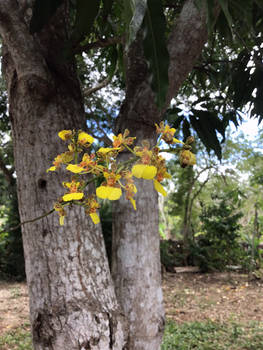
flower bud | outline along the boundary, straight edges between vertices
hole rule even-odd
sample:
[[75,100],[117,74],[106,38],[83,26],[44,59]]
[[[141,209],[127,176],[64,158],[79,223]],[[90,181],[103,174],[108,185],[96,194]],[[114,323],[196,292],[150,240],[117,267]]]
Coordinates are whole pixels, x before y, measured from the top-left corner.
[[188,136],[185,143],[189,145],[193,143],[195,140],[193,136],[189,136],[189,138]]

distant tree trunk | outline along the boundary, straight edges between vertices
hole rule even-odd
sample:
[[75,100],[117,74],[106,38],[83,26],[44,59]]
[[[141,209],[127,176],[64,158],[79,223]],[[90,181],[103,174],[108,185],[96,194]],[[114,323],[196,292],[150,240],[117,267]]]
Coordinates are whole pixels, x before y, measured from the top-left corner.
[[[23,225],[23,239],[30,300],[30,311],[34,348],[36,350],[124,349],[125,341],[122,315],[119,310],[109,272],[100,226],[95,226],[80,209],[69,208],[64,227],[60,227],[57,215],[53,214],[35,222]],[[8,88],[9,106],[14,142],[14,150],[18,189],[18,196],[21,221],[35,218],[51,209],[54,201],[63,193],[61,183],[62,177],[54,173],[47,175],[46,170],[55,156],[64,149],[57,136],[57,132],[63,129],[85,129],[85,123],[82,98],[74,64],[61,64],[58,59],[66,32],[62,13],[55,18],[53,23],[38,36],[30,35],[17,1],[7,0],[0,3],[0,32],[4,45],[2,65]]]

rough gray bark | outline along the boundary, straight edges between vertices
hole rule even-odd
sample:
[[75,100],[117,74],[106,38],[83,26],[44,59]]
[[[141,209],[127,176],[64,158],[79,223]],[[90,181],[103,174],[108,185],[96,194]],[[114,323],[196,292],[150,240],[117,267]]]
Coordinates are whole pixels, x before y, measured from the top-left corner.
[[[130,327],[128,350],[159,350],[163,329],[164,312],[162,304],[160,257],[159,252],[159,236],[157,195],[150,181],[145,180],[138,183],[138,192],[135,197],[139,207],[135,213],[129,203],[125,203],[121,200],[121,205],[115,204],[114,208],[112,274],[115,284],[115,289],[119,300],[129,321]],[[159,111],[155,103],[154,95],[149,83],[147,65],[143,56],[140,34],[130,48],[126,60],[126,96],[117,119],[115,133],[123,132],[125,128],[129,128],[131,136],[136,136],[139,143],[144,139],[149,139],[153,145],[155,138],[155,124],[161,121],[163,112],[169,105],[172,98],[176,96],[180,87],[193,67],[202,50],[207,38],[207,34],[204,15],[199,13],[194,4],[194,0],[187,0],[184,5],[171,33],[168,42],[168,50],[170,55],[169,82],[166,105],[163,111]]]
[[[153,187],[152,181],[140,180],[136,183],[139,191],[136,195],[137,211],[134,211],[131,205],[126,199],[122,199],[113,205],[113,238],[112,261],[112,275],[115,285],[117,297],[129,322],[128,350],[156,350],[160,348],[164,326],[164,312],[162,300],[160,254],[159,255],[158,199],[157,194]],[[154,121],[158,122],[158,110],[154,102],[154,96],[147,82],[148,73],[147,66],[142,53],[141,41],[137,40],[132,45],[127,57],[127,71],[126,80],[127,86],[126,97],[116,124],[116,133],[121,132],[126,128],[130,130],[130,136],[136,136],[136,141],[140,146],[142,139],[148,139],[153,146],[156,140]],[[127,157],[122,154],[121,159]]]
[[[64,226],[60,227],[57,215],[53,214],[35,222],[23,226],[23,240],[30,300],[30,314],[34,346],[34,350],[77,350],[92,349],[97,350],[124,349],[125,341],[123,318],[118,306],[108,267],[100,226],[95,226],[79,208],[69,210]],[[12,125],[19,205],[21,221],[35,218],[51,209],[54,201],[62,193],[61,176],[53,173],[48,175],[46,171],[55,155],[65,150],[57,136],[57,132],[63,129],[81,128],[85,130],[85,120],[83,114],[83,104],[74,64],[61,64],[55,59],[61,51],[65,30],[59,30],[59,26],[63,27],[62,17],[57,17],[54,22],[38,36],[32,37],[16,0],[7,0],[0,3],[0,32],[4,44],[3,69],[8,88],[9,110]]]
[[114,203],[113,230],[114,234],[112,252],[113,257],[112,262],[112,276],[115,283],[115,288],[118,299],[130,324],[128,343],[128,349],[145,350],[150,350],[159,349],[161,344],[164,326],[164,316],[163,301],[161,285],[161,272],[159,246],[159,238],[158,197],[156,191],[154,190],[152,181],[143,180],[139,180],[135,182],[139,192],[136,196],[136,201],[137,209],[135,212],[130,202],[123,198],[118,203]]

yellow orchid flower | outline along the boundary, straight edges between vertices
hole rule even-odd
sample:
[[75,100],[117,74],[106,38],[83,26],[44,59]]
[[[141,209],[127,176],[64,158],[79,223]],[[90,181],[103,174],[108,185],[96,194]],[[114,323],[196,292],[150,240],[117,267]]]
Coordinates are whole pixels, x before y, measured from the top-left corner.
[[70,193],[66,194],[61,198],[63,198],[63,202],[64,201],[79,200],[83,198],[84,194],[81,192],[73,192],[75,193]]
[[136,203],[136,202],[133,198],[129,198],[130,201],[133,206],[134,210],[137,210]]
[[54,160],[53,162],[53,166],[51,166],[48,170],[47,168],[47,172],[52,171],[56,171],[59,167],[60,169],[61,164],[66,164],[72,160],[73,158],[73,153],[68,151],[68,152],[63,153],[58,155]]
[[156,175],[157,171],[157,168],[154,166],[143,164],[137,164],[132,167],[132,175],[138,178],[141,178],[149,180],[153,179]]
[[[128,137],[129,133],[129,130],[127,129],[126,128],[123,134],[121,134],[121,133],[116,136],[114,134],[113,139],[113,147],[118,147],[128,145],[132,145],[133,142],[136,137]],[[123,150],[123,147],[122,148]]]
[[94,224],[98,224],[100,221],[100,219],[97,213],[91,213],[89,214]]
[[92,136],[85,132],[80,132],[78,135],[78,143],[82,145],[84,145],[88,143],[88,144],[92,144],[94,142],[94,138]]
[[98,224],[100,221],[99,215],[96,212],[96,210],[100,207],[99,204],[94,197],[94,195],[92,195],[87,201],[84,205],[85,206],[85,210],[86,214],[90,215],[91,218],[94,224]]
[[104,172],[103,174],[107,181],[107,183],[109,186],[113,186],[121,177],[121,175],[117,174],[113,173],[115,172],[107,173],[109,172]]
[[178,143],[182,143],[183,145],[183,142],[173,137],[176,131],[176,129],[174,128],[172,128],[168,125],[164,125],[164,122],[161,122],[159,126],[157,125],[159,124],[155,124],[157,132],[158,133],[162,134],[161,138],[167,143],[170,144]]
[[130,200],[130,201],[133,206],[134,210],[136,210],[136,203],[133,197],[137,192],[137,189],[133,182],[134,181],[130,178],[129,177],[128,182],[125,187],[126,195],[126,199]]
[[69,164],[66,168],[67,170],[77,174],[78,173],[80,173],[86,170],[78,164]]
[[99,154],[106,155],[111,152],[115,152],[121,149],[120,148],[120,147],[111,148],[109,147],[103,148],[105,147],[101,147],[97,152]]
[[102,185],[96,189],[96,194],[99,198],[113,200],[117,200],[121,197],[122,193],[122,192],[121,188],[117,187],[107,186]]
[[55,203],[54,206],[55,211],[58,212],[59,216],[59,222],[61,226],[64,225],[64,221],[66,214],[66,213],[63,207],[60,203]]
[[83,198],[84,197],[84,193],[81,191],[79,191],[79,187],[82,185],[81,182],[77,182],[74,180],[71,181],[73,182],[63,182],[64,187],[66,187],[69,189],[69,193],[66,194],[62,197],[63,201],[79,200]]
[[185,149],[180,152],[180,156],[179,158],[181,167],[183,167],[183,168],[189,165],[195,165],[196,163],[196,158],[194,154],[189,150],[188,150]]
[[156,191],[160,193],[164,196],[167,196],[167,193],[163,187],[160,183],[160,182],[154,179],[153,181],[154,183],[154,187]]
[[64,222],[65,216],[59,216],[59,222],[62,227],[64,224]]
[[63,141],[69,140],[72,137],[73,133],[71,130],[63,130],[59,132],[58,135]]
[[50,168],[45,171],[47,172],[52,171],[56,171],[57,170],[56,166],[51,166]]

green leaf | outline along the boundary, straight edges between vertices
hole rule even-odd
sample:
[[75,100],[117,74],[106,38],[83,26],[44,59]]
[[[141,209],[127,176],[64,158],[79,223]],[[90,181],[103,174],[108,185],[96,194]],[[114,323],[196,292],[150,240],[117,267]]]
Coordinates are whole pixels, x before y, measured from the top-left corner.
[[166,31],[166,21],[163,13],[162,2],[161,0],[148,0],[148,6],[143,23],[144,35],[143,45],[145,57],[148,63],[151,76],[151,86],[156,95],[156,103],[160,110],[165,103],[168,86],[168,77],[169,55],[166,44],[166,39],[165,35]]
[[262,0],[254,0],[254,1],[259,8],[263,9],[263,4]]
[[106,18],[111,11],[113,3],[113,0],[102,0],[103,4],[103,10],[102,17],[105,18]]
[[190,136],[191,136],[190,128],[190,124],[187,119],[184,119],[183,124],[183,130],[182,128],[184,140],[188,139],[186,138]]
[[200,139],[203,143],[207,149],[208,153],[209,152],[213,149],[215,153],[220,160],[221,160],[222,156],[221,146],[217,137],[216,130],[212,124],[211,121],[211,115],[209,118],[206,112],[205,114],[206,111],[199,110],[195,110],[194,115],[190,115],[190,120],[191,124],[196,131]]
[[212,33],[216,22],[214,14],[214,7],[215,3],[214,0],[206,0],[205,2],[206,6],[207,20],[207,22],[208,31],[209,37]]
[[75,21],[73,33],[71,38],[71,42],[74,46],[83,40],[90,32],[93,26],[95,20],[99,12],[100,6],[100,0],[94,0],[90,1],[84,0],[77,0],[76,5],[76,19]]
[[229,1],[227,0],[218,0],[218,1],[227,20],[229,27],[232,28],[232,26],[233,22],[232,17],[229,11],[228,5]]
[[33,12],[32,17],[30,23],[30,33],[33,34],[41,31],[42,29],[48,22],[55,13],[58,8],[64,1],[65,0],[35,0],[33,7]]

